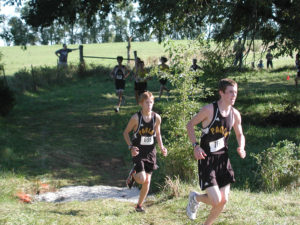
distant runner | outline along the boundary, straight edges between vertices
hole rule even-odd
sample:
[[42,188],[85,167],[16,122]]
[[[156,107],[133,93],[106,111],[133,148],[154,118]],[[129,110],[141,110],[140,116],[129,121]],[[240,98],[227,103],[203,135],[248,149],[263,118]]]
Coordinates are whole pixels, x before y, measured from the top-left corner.
[[110,75],[115,81],[116,94],[118,95],[118,102],[114,109],[116,111],[114,112],[119,112],[122,101],[123,103],[125,102],[125,98],[123,95],[123,93],[125,89],[125,79],[129,76],[130,72],[127,68],[126,66],[122,65],[123,58],[122,56],[118,56],[117,59],[118,65],[115,66]]
[[[166,57],[162,57],[160,58],[161,64],[157,67],[159,68],[159,72],[163,75],[165,73],[169,71],[169,66],[165,63],[168,61]],[[159,100],[160,100],[164,90],[166,90],[169,96],[169,91],[170,91],[166,86],[167,82],[167,78],[162,78],[159,80],[160,84],[160,89]]]

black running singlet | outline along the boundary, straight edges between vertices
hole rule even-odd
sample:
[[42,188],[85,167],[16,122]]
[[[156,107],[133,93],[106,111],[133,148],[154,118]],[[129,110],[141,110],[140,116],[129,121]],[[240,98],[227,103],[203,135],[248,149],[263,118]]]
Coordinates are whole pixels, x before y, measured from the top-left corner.
[[156,113],[153,112],[152,118],[151,119],[148,123],[144,121],[141,111],[139,112],[138,113],[138,120],[139,120],[137,129],[134,133],[132,139],[132,144],[133,146],[137,146],[139,149],[139,153],[136,158],[143,159],[147,159],[145,160],[151,163],[152,163],[156,161],[156,148],[155,150],[156,138],[155,126],[156,118]]
[[206,128],[202,128],[202,132],[200,144],[201,147],[205,152],[208,155],[222,154],[227,152],[228,150],[228,140],[230,132],[232,128],[233,114],[233,112],[232,107],[229,114],[227,117],[223,117],[220,112],[218,106],[217,102],[213,102],[214,114],[213,118],[211,122]]
[[122,66],[122,68],[119,68],[119,66],[115,66],[114,71],[115,79],[120,80],[124,80],[125,76],[125,66]]

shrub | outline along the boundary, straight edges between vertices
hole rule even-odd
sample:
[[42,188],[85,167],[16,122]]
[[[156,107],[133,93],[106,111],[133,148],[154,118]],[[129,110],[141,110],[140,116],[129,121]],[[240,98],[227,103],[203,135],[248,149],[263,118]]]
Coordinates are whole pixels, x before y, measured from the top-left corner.
[[0,83],[0,115],[2,116],[6,116],[13,108],[15,104],[15,98],[14,94],[9,88],[6,84],[3,78],[2,80],[1,78]]
[[199,42],[191,42],[187,45],[181,44],[176,44],[170,41],[167,45],[167,50],[171,59],[172,64],[169,73],[159,74],[154,70],[154,72],[159,76],[163,76],[168,79],[174,88],[174,98],[172,104],[168,104],[163,110],[162,116],[165,120],[162,127],[168,127],[167,134],[167,139],[168,157],[161,162],[164,163],[163,167],[166,174],[171,177],[178,176],[182,179],[190,181],[195,179],[197,166],[196,161],[193,156],[193,150],[191,144],[188,140],[186,128],[186,124],[197,111],[199,108],[199,102],[195,101],[200,97],[203,96],[203,84],[200,82],[196,83],[195,81],[198,74],[190,70],[191,60],[193,55],[199,48]]
[[258,174],[261,183],[264,190],[271,191],[277,190],[282,188],[290,186],[291,187],[299,182],[300,176],[300,154],[299,152],[300,148],[296,146],[293,142],[286,140],[278,142],[274,147],[274,145],[269,148],[258,154],[251,154],[257,161],[259,167]]

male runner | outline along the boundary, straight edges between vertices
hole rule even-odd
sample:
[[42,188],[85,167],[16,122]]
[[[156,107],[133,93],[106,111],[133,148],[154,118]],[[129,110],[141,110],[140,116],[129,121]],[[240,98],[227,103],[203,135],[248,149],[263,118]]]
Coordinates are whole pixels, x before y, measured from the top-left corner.
[[[204,106],[197,115],[192,118],[187,125],[187,132],[190,140],[193,144],[194,152],[194,156],[198,162],[199,183],[202,190],[206,190],[206,194],[200,194],[196,192],[190,192],[188,205],[186,209],[188,217],[193,220],[196,219],[196,215],[199,204],[201,202],[212,206],[210,213],[204,224],[208,225],[212,224],[223,210],[228,199],[230,188],[230,183],[235,182],[234,173],[228,155],[228,140],[231,129],[233,126],[238,144],[237,151],[241,158],[245,158],[246,154],[245,149],[245,136],[244,138],[241,122],[241,117],[239,111],[233,108],[237,95],[237,84],[235,81],[228,79],[222,79],[219,83],[219,90],[220,98],[217,102]],[[200,123],[202,124],[202,134],[200,143],[197,142],[194,127]]]
[[118,56],[117,59],[118,65],[115,66],[110,75],[115,81],[116,93],[118,96],[118,102],[115,108],[114,107],[115,112],[119,112],[120,106],[122,101],[122,99],[124,103],[124,98],[123,94],[125,87],[125,79],[129,76],[130,72],[127,68],[126,66],[122,65],[123,58],[122,56]]
[[[124,138],[126,142],[131,153],[134,166],[130,172],[126,182],[127,185],[130,189],[135,181],[136,182],[142,185],[138,202],[136,208],[136,212],[143,212],[145,211],[142,205],[148,193],[150,185],[151,180],[152,172],[158,168],[156,162],[156,157],[155,138],[162,153],[164,157],[167,156],[167,150],[164,146],[162,140],[160,131],[161,119],[160,115],[152,111],[152,109],[154,102],[154,97],[152,93],[147,91],[142,93],[139,99],[139,103],[141,107],[141,111],[133,115],[123,133]],[[132,140],[129,135],[132,131],[133,133]]]

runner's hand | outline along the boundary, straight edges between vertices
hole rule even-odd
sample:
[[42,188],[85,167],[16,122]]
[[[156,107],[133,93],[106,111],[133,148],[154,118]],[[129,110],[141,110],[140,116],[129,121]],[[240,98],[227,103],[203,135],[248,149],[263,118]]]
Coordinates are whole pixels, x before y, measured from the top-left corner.
[[194,148],[194,156],[197,160],[204,159],[205,159],[206,155],[207,156],[203,149],[198,145]]
[[131,150],[131,154],[133,157],[138,155],[139,153],[139,148],[135,146],[132,146]]
[[244,148],[238,147],[237,150],[238,153],[243,160],[246,156],[246,150],[245,152]]
[[167,156],[167,150],[164,146],[163,148],[162,146],[161,151],[163,155],[163,156]]

